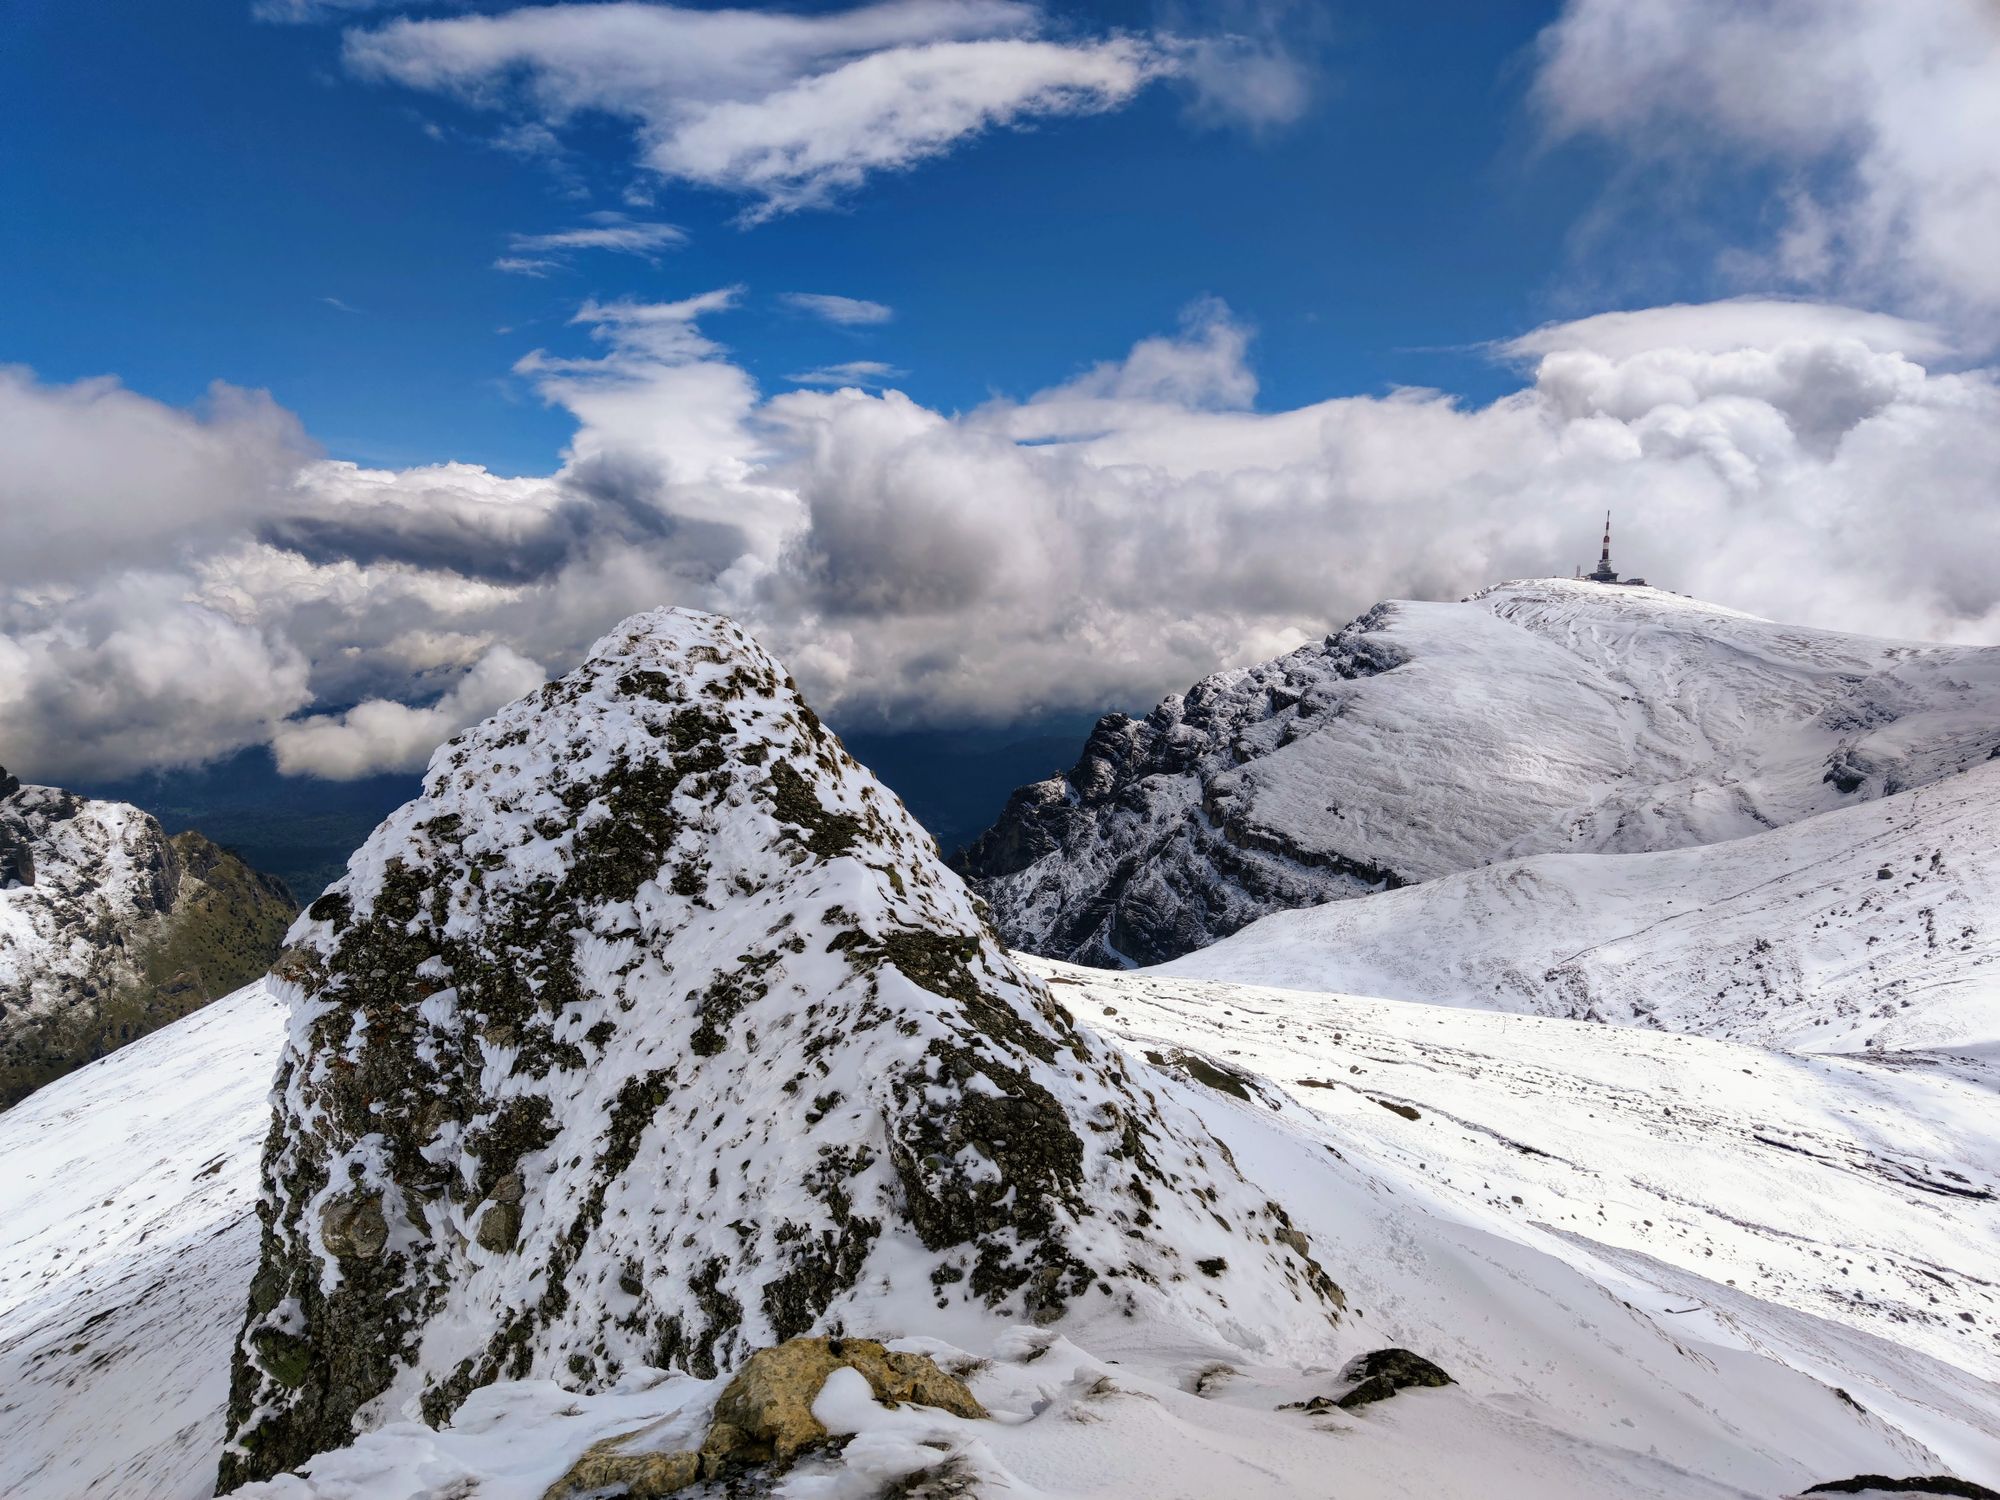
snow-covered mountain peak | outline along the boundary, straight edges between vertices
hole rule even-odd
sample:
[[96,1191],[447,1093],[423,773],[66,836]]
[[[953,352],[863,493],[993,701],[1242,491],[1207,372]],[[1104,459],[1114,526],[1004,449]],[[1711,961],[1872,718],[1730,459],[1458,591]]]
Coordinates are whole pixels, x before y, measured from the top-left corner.
[[1741,838],[1858,800],[1928,783],[1980,762],[2000,740],[2000,650],[1918,645],[1778,624],[1652,588],[1553,578],[1502,584],[1458,603],[1385,601],[1326,639],[1260,666],[1217,674],[1138,719],[1104,719],[1072,772],[1023,789],[963,862],[1016,948],[1104,965],[1157,962],[1197,948],[1272,911],[1320,904],[1531,854],[1673,849]]
[[224,1486],[277,1472],[405,1411],[441,1420],[479,1385],[534,1374],[597,1389],[638,1364],[714,1375],[755,1347],[810,1330],[944,1333],[975,1346],[999,1320],[1159,1316],[1198,1340],[1274,1352],[1323,1341],[1341,1298],[1282,1207],[1249,1186],[1174,1090],[1075,1026],[1041,981],[1015,967],[920,827],[818,722],[780,666],[728,620],[669,609],[635,617],[601,640],[583,667],[502,710],[433,757],[422,796],[390,816],[295,927],[278,979],[292,1006],[264,1172],[264,1242],[235,1366]]
[[53,1078],[195,1009],[261,972],[294,909],[288,891],[190,830],[170,838],[154,818],[129,804],[80,796],[56,787],[25,783],[0,768],[0,1108],[5,1108]]

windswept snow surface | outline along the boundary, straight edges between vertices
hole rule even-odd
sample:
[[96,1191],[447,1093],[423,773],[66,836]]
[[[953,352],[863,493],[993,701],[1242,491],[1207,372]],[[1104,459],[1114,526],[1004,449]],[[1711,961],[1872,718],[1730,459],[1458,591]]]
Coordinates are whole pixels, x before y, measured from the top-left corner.
[[2000,777],[2000,762],[1986,762],[1922,788],[1848,807],[1741,840],[1662,853],[1543,856],[1511,861],[1358,900],[1270,915],[1220,942],[1161,967],[1156,973],[1602,1020],[1818,1051],[2000,1049]]
[[260,981],[71,1074],[0,1115],[0,1495],[12,1500],[191,1500],[211,1494],[221,1442],[230,1350],[257,1255],[257,1156],[268,1124],[270,1080],[284,1033],[282,1008]]
[[1137,720],[1104,719],[1074,771],[1021,791],[965,861],[1007,941],[1034,952],[1112,966],[1163,961],[1213,941],[1262,916],[1539,853],[1663,851],[1741,838],[1853,803],[1930,783],[1980,763],[2000,744],[2000,649],[1913,644],[1786,626],[1658,590],[1557,579],[1504,584],[1460,603],[1385,602],[1326,640],[1261,666],[1217,674]]
[[[928,1410],[882,1411],[831,1387],[819,1408],[833,1430],[859,1433],[837,1460],[807,1463],[779,1485],[788,1500],[862,1500],[894,1477],[949,1461],[987,1493],[1082,1500],[1431,1494],[1447,1500],[1772,1500],[1850,1473],[1937,1473],[2000,1483],[2000,1213],[1994,1199],[2000,1120],[1990,1088],[1951,1069],[1796,1056],[1632,1029],[1085,970],[1037,965],[1079,1020],[1169,1069],[1141,1075],[1202,1118],[1252,1181],[1286,1200],[1352,1307],[1326,1368],[1296,1369],[1166,1323],[1074,1316],[1056,1329],[953,1327],[952,1339],[989,1363],[969,1379],[996,1419],[968,1424]],[[255,1165],[282,1013],[254,988],[50,1087],[0,1122],[4,1159],[50,1161],[31,1184],[5,1183],[6,1310],[0,1319],[0,1492],[15,1500],[206,1495],[222,1440],[223,1376],[254,1251]],[[287,1476],[238,1492],[262,1500],[534,1500],[594,1440],[664,1422],[643,1441],[672,1449],[698,1433],[720,1383],[633,1368],[613,1391],[582,1397],[550,1381],[507,1382],[473,1393],[446,1432],[395,1422]],[[1434,1358],[1459,1382],[1359,1410],[1310,1415],[1281,1406],[1347,1388],[1336,1371],[1350,1355],[1394,1344]],[[1186,1055],[1241,1073],[1242,1096],[1185,1080]],[[896,1334],[945,1358],[917,1310]]]

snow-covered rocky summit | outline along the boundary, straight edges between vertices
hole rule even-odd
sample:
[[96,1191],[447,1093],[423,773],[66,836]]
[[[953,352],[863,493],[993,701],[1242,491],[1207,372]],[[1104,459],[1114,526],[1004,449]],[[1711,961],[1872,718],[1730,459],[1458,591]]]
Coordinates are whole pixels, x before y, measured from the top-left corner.
[[1101,966],[1161,962],[1203,946],[1273,911],[1316,905],[1532,854],[1672,850],[1744,837],[1838,807],[1936,781],[1983,761],[2000,743],[2000,650],[1912,644],[1785,626],[1658,590],[1558,579],[1504,584],[1459,603],[1381,603],[1330,638],[1258,667],[1215,674],[1139,719],[1113,714],[1100,721],[1073,771],[1017,791],[997,825],[967,852],[963,867],[1013,947]]
[[263,1244],[235,1360],[222,1486],[276,1474],[398,1416],[443,1421],[479,1386],[533,1376],[592,1391],[643,1365],[713,1377],[759,1346],[803,1332],[926,1333],[976,1348],[1006,1322],[1141,1318],[1216,1346],[1308,1358],[1325,1347],[1342,1298],[1283,1207],[1239,1177],[1233,1161],[1168,1084],[1084,1030],[999,945],[927,836],[819,723],[777,663],[725,619],[663,610],[636,617],[600,641],[585,664],[439,750],[419,798],[389,817],[297,924],[274,982],[291,1007],[263,1170]]
[[52,787],[26,784],[0,769],[0,1108],[5,1108],[46,1082],[237,988],[264,970],[296,908],[280,882],[259,874],[194,831],[168,838],[155,819],[129,804],[89,799]]

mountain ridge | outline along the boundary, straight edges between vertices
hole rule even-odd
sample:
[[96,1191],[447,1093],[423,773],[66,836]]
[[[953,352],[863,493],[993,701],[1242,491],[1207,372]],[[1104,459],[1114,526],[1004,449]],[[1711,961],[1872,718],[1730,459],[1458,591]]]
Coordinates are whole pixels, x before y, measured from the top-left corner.
[[1175,959],[1276,911],[1342,900],[1532,853],[1651,851],[1724,841],[1947,776],[1988,756],[2000,738],[2000,650],[1888,641],[1785,626],[1655,589],[1554,579],[1496,585],[1454,605],[1388,600],[1325,639],[1268,663],[1213,675],[1139,719],[1108,715],[1071,772],[1025,788],[958,866],[992,908],[1003,938],[1027,951],[1113,968]]
[[154,818],[129,805],[84,798],[57,788],[26,784],[0,770],[0,1108],[8,1107],[48,1081],[242,986],[266,968],[296,907],[287,888],[192,830],[168,837]]

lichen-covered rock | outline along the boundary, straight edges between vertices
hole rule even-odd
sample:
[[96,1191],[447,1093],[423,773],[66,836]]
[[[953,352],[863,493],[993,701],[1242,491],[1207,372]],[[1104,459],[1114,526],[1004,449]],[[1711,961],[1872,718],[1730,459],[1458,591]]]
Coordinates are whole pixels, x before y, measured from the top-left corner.
[[890,1406],[911,1404],[934,1407],[971,1421],[989,1414],[962,1382],[939,1369],[929,1355],[889,1349],[873,1339],[801,1337],[753,1353],[719,1395],[699,1450],[652,1452],[640,1448],[647,1431],[624,1434],[595,1444],[545,1493],[544,1500],[564,1500],[614,1486],[642,1500],[670,1495],[700,1480],[726,1480],[752,1467],[780,1471],[830,1436],[812,1409],[832,1372],[846,1367],[862,1375],[876,1400]]
[[0,1108],[7,1108],[36,1088],[258,978],[269,964],[296,909],[282,883],[254,871],[195,832],[168,837],[156,820],[128,804],[90,799],[0,773]]
[[628,1451],[628,1445],[643,1438],[643,1433],[622,1434],[592,1445],[544,1494],[544,1500],[570,1500],[574,1497],[611,1492],[636,1500],[660,1500],[693,1484],[701,1476],[702,1456],[696,1451]]
[[941,1371],[927,1355],[889,1350],[877,1341],[853,1338],[799,1338],[753,1353],[721,1393],[702,1451],[706,1473],[722,1473],[735,1466],[788,1462],[829,1435],[811,1410],[827,1379],[837,1368],[851,1368],[863,1375],[878,1402],[936,1407],[967,1419],[983,1419],[988,1413],[961,1381]]
[[[277,973],[292,1006],[264,1167],[264,1244],[234,1367],[223,1488],[285,1470],[370,1424],[408,1413],[441,1422],[479,1384],[536,1375],[594,1389],[642,1363],[714,1377],[764,1345],[852,1328],[904,1332],[941,1320],[961,1343],[992,1319],[1162,1315],[1236,1345],[1322,1348],[1340,1293],[1287,1239],[1285,1211],[1249,1186],[1168,1085],[1077,1027],[1041,983],[1014,966],[924,832],[819,723],[779,666],[725,619],[664,610],[627,621],[574,673],[505,709],[434,756],[421,797],[391,816],[294,927]],[[367,1256],[374,1222],[327,1205],[378,1205],[383,1239]]]

